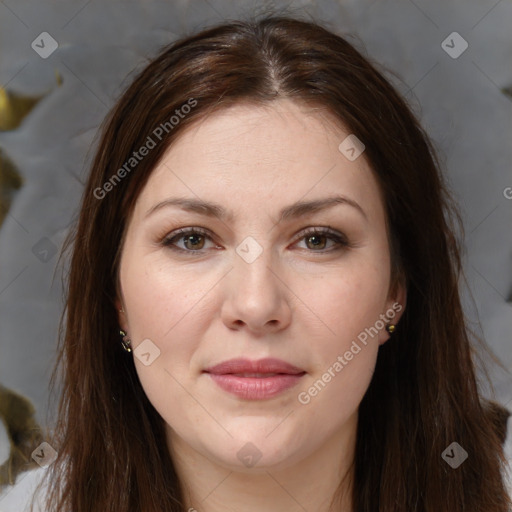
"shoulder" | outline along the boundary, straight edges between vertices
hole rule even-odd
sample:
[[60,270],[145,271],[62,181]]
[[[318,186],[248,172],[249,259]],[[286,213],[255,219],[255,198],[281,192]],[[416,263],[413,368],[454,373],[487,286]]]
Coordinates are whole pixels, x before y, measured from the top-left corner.
[[[30,506],[35,490],[42,480],[46,470],[45,468],[39,468],[24,472],[18,476],[14,485],[6,486],[0,494],[0,512],[29,512]],[[33,512],[44,512],[43,498],[45,491],[44,487],[37,494],[34,504]]]
[[[35,468],[24,471],[14,476],[15,480],[13,484],[0,485],[0,512],[28,512],[35,492],[45,476],[47,468],[36,466]],[[6,476],[10,474],[8,468],[11,449],[11,441],[4,418],[0,415],[0,468],[5,481]],[[41,489],[35,496],[33,512],[44,512],[44,498],[47,492],[45,484],[43,482]]]

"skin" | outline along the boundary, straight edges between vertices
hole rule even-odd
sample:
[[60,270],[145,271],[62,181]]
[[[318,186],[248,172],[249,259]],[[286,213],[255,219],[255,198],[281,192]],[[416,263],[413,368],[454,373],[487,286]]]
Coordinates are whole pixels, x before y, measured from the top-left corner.
[[[337,148],[349,133],[324,112],[283,99],[264,106],[240,104],[217,112],[188,127],[165,153],[139,196],[128,225],[120,265],[119,322],[132,341],[133,349],[149,338],[161,354],[147,366],[134,356],[137,373],[147,396],[166,422],[168,447],[185,490],[187,507],[200,511],[328,511],[330,500],[344,476],[342,510],[350,511],[350,465],[353,460],[358,407],[371,380],[379,348],[390,336],[381,328],[342,369],[306,404],[299,403],[298,394],[308,390],[350,347],[360,333],[371,326],[397,302],[403,307],[391,322],[397,325],[405,307],[405,290],[399,286],[396,296],[390,296],[390,255],[385,224],[385,211],[378,186],[364,155],[350,162]],[[203,370],[209,366],[237,357],[277,357],[307,371],[298,385],[268,400],[243,400],[219,388]],[[325,198],[339,193],[359,203],[367,218],[351,205],[341,204],[301,217],[276,222],[279,210],[295,202]],[[153,206],[175,195],[213,201],[233,211],[233,219],[219,220],[167,205],[146,216]],[[161,243],[179,228],[202,227],[211,234],[190,239],[185,234],[174,239],[174,246],[189,252],[175,252]],[[351,247],[341,246],[324,234],[316,238],[301,233],[308,227],[329,227],[347,237]],[[248,235],[257,241],[263,252],[250,264],[235,251]],[[236,455],[250,441],[262,458],[249,468]]]

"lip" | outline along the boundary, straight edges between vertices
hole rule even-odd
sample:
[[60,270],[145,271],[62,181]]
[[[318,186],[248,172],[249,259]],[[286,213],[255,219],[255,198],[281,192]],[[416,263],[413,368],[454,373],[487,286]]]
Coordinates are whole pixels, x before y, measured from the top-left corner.
[[204,370],[205,372],[218,375],[225,374],[252,373],[278,373],[294,375],[305,372],[304,370],[282,360],[274,358],[268,358],[252,361],[248,359],[240,358],[225,361]]
[[298,384],[305,371],[280,359],[268,358],[255,361],[240,358],[226,361],[204,370],[217,385],[224,390],[241,398],[252,400],[261,400],[273,397]]

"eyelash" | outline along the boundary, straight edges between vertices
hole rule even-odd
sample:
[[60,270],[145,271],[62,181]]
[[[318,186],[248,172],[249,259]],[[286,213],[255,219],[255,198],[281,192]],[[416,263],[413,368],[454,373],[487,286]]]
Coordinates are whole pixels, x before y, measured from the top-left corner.
[[[325,236],[339,245],[333,249],[311,250],[305,249],[310,252],[324,254],[348,248],[353,247],[348,241],[344,235],[341,235],[334,231],[329,227],[325,228],[308,228],[302,232],[297,242],[314,235]],[[194,250],[189,250],[180,248],[174,245],[174,241],[182,239],[187,235],[200,235],[205,237],[212,238],[206,229],[195,227],[193,228],[183,228],[176,231],[167,236],[161,241],[161,245],[177,252],[193,254],[203,254],[206,249]]]

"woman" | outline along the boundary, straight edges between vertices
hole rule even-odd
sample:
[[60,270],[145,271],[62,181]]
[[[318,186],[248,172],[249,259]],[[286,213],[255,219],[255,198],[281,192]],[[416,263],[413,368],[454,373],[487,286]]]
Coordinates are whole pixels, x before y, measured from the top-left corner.
[[456,231],[460,218],[440,173],[430,141],[402,99],[378,71],[345,40],[315,24],[288,18],[270,17],[254,23],[232,22],[172,43],[137,76],[107,118],[86,187],[73,245],[65,325],[58,365],[64,369],[58,429],[49,442],[59,454],[46,473],[51,491],[46,510],[117,511],[313,510],[318,511],[508,511],[511,504],[505,489],[502,437],[496,415],[479,398],[468,333],[458,292],[461,263]]

